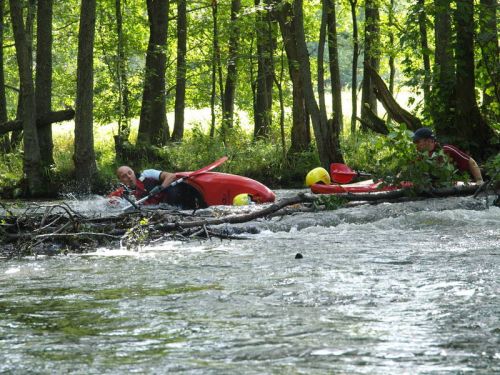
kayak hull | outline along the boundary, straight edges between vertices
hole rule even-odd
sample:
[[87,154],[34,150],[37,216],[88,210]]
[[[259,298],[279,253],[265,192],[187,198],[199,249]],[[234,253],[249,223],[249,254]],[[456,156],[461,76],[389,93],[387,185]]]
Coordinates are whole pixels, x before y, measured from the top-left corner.
[[356,193],[371,193],[388,191],[397,190],[401,188],[394,186],[382,186],[382,181],[365,180],[350,184],[332,184],[328,185],[322,184],[315,184],[311,185],[311,191],[316,194],[333,194]]
[[[275,201],[275,194],[265,185],[253,179],[242,176],[231,174],[215,172],[206,172],[188,178],[184,181],[199,191],[208,206],[219,205],[231,205],[235,196],[245,193],[250,195],[253,201],[257,203],[269,203]],[[176,174],[177,178],[185,177],[189,176],[190,172],[180,172]]]

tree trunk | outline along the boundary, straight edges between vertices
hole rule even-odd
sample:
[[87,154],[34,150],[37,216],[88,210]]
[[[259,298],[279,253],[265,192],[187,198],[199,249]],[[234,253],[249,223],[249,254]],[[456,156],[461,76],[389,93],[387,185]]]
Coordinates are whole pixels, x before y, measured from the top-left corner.
[[19,72],[21,90],[22,112],[22,119],[24,135],[24,150],[23,167],[27,182],[27,193],[32,196],[36,196],[43,193],[43,183],[40,165],[41,167],[40,153],[36,123],[36,111],[35,96],[32,72],[32,57],[31,57],[27,34],[24,25],[21,4],[18,0],[10,0],[11,19],[13,28]]
[[[273,38],[269,10],[257,10],[256,32],[257,36],[257,52],[258,66],[256,92],[254,116],[255,123],[254,134],[254,138],[262,138],[267,136],[269,132],[272,120],[272,101],[273,71],[273,55],[274,53]],[[256,0],[254,4],[258,7],[265,5],[265,8],[269,8],[269,0],[263,0],[263,5],[260,0]]]
[[284,45],[287,57],[288,67],[290,78],[292,85],[292,114],[291,145],[288,154],[292,156],[293,154],[302,152],[306,150],[310,147],[311,140],[310,127],[308,121],[309,116],[307,112],[302,84],[298,67],[296,63],[298,59],[296,43],[296,37],[294,27],[293,14],[291,4],[287,2],[282,2],[279,7],[276,16],[281,32]]
[[361,103],[361,117],[364,121],[366,116],[365,112],[368,108],[375,114],[377,114],[377,104],[375,95],[373,91],[373,84],[370,79],[370,75],[366,71],[367,64],[377,71],[379,70],[380,54],[379,50],[380,46],[379,14],[378,3],[374,0],[365,0],[365,13],[364,62],[365,69],[363,73],[362,98]]
[[457,141],[462,141],[462,147],[468,150],[479,160],[483,160],[491,153],[491,149],[499,147],[493,144],[495,136],[494,132],[483,119],[478,107],[475,95],[474,48],[474,22],[473,18],[474,14],[474,4],[473,0],[457,0],[456,19],[457,39],[455,52],[457,65],[456,76],[456,100],[457,104],[455,121],[456,129]]
[[178,14],[177,21],[177,60],[176,77],[175,100],[175,115],[174,126],[172,134],[172,141],[180,141],[183,139],[184,129],[184,116],[185,108],[186,86],[186,64],[187,42],[187,23],[186,0],[178,0],[177,5]]
[[335,162],[344,163],[344,161],[340,146],[340,137],[343,127],[343,116],[341,95],[342,87],[340,77],[340,71],[338,53],[338,49],[336,23],[336,12],[334,0],[323,0],[326,5],[328,38],[329,64],[331,83],[332,107],[332,118],[331,123],[333,135]]
[[[52,86],[52,16],[53,0],[38,0],[37,25],[36,75],[36,89],[35,93],[36,99],[36,109],[38,114],[45,114],[51,112]],[[50,174],[50,166],[54,164],[53,153],[52,129],[50,125],[38,129],[38,137],[40,149],[41,161],[44,174]]]
[[424,72],[424,80],[423,84],[424,98],[425,107],[427,107],[429,103],[430,99],[430,83],[431,74],[430,57],[429,55],[430,51],[428,43],[427,28],[427,19],[425,5],[425,0],[418,0],[419,14],[418,19],[420,38],[422,53]]
[[227,72],[223,103],[223,127],[232,128],[234,119],[234,104],[238,73],[237,68],[239,44],[240,30],[238,18],[241,7],[241,0],[231,0],[231,23],[230,30],[231,30],[229,38]]
[[[3,48],[0,48],[0,123],[3,123],[7,121],[7,105],[5,87],[4,57],[3,52]],[[5,4],[4,0],[0,0],[0,46],[4,46],[4,14]],[[0,151],[5,153],[8,149],[8,137],[0,137]]]
[[[498,4],[498,0],[480,0],[479,17],[480,32],[478,38],[482,58],[478,64],[484,76],[486,82],[483,89],[483,106],[486,107],[495,102],[499,105],[500,101],[500,79],[499,56],[498,38],[497,19],[496,15]],[[496,115],[496,121],[500,120],[500,115],[497,108]]]
[[212,32],[213,36],[212,47],[211,75],[211,92],[210,103],[211,115],[210,136],[212,139],[215,135],[216,116],[215,112],[216,92],[217,64],[218,36],[218,6],[217,1],[212,1],[211,5],[212,7],[212,21],[213,27]]
[[96,14],[96,0],[82,0],[81,6],[80,23],[78,39],[77,87],[76,94],[75,125],[75,141],[74,161],[76,174],[77,188],[82,192],[90,192],[95,175],[97,171],[94,148],[93,127],[93,51],[95,30]]
[[301,80],[304,86],[304,91],[307,109],[311,116],[320,160],[323,167],[328,170],[331,163],[335,161],[336,153],[333,132],[327,121],[326,113],[321,112],[315,99],[311,76],[310,64],[303,24],[303,5],[302,0],[294,0],[293,9],[295,16],[293,20],[296,33],[297,59]]
[[434,0],[435,16],[435,61],[433,89],[431,93],[431,100],[430,104],[431,114],[437,135],[441,138],[442,135],[454,133],[453,124],[455,102],[453,97],[454,79],[455,75],[451,35],[451,15],[450,2],[447,0]]
[[169,137],[166,120],[166,97],[165,84],[166,62],[166,47],[168,20],[169,0],[147,0],[147,7],[150,33],[146,58],[145,75],[141,110],[137,142],[140,145],[150,146],[151,145],[160,146],[165,144]]
[[[116,66],[117,70],[118,92],[119,97],[118,100],[119,115],[118,122],[118,142],[127,142],[130,134],[130,108],[127,69],[123,29],[123,25],[122,4],[121,0],[115,0],[115,6],[117,41],[117,56],[118,60]],[[117,155],[119,159],[121,155]]]
[[358,29],[356,9],[357,5],[357,0],[349,0],[351,11],[351,17],[353,25],[352,37],[353,39],[353,47],[352,68],[351,75],[352,73],[351,88],[351,104],[352,108],[351,119],[351,134],[354,134],[356,132],[357,106],[357,72],[358,68],[359,48],[359,42]]

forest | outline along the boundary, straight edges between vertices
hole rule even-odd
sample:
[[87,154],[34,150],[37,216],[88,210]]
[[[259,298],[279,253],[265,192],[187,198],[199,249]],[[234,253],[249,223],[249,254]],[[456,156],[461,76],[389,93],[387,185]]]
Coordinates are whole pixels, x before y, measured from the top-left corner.
[[153,167],[164,170],[195,170],[226,154],[231,159],[222,170],[252,177],[273,187],[303,186],[305,174],[314,167],[340,162],[379,174],[394,174],[415,156],[410,136],[420,126],[432,127],[441,142],[455,144],[472,155],[491,179],[500,169],[499,143],[500,123],[500,74],[496,0],[431,0],[405,1],[383,0],[227,0],[223,1],[117,0],[0,0],[0,195],[4,197],[54,197],[62,192],[107,193],[115,181],[115,167],[126,163],[134,168]]

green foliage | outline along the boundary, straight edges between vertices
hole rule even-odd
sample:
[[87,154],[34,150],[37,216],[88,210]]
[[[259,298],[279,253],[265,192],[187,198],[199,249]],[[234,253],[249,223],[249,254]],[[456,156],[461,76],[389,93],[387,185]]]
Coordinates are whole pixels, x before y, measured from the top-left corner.
[[325,195],[321,195],[317,196],[313,203],[313,208],[318,209],[335,210],[341,207],[347,203],[348,202],[346,199],[336,195],[331,195],[323,194]]
[[375,136],[371,133],[345,139],[344,148],[346,163],[356,170],[363,170],[370,171],[377,178],[382,178],[386,184],[397,184],[409,181],[413,183],[413,190],[419,190],[449,186],[458,181],[468,181],[468,175],[459,173],[445,154],[441,151],[434,152],[432,156],[425,152],[421,153],[417,151],[411,139],[412,132],[403,125],[391,128],[389,136]]
[[391,153],[387,156],[382,158],[375,163],[374,171],[376,176],[382,178],[387,184],[398,184],[402,182],[412,182],[414,191],[450,186],[457,181],[468,181],[468,177],[464,174],[460,174],[442,150],[437,151],[430,155],[427,151],[421,152],[417,151],[410,137],[412,133],[407,130],[405,126],[401,125],[397,128],[393,128],[387,138],[383,140],[384,146]]
[[485,164],[485,167],[487,175],[496,183],[496,182],[500,182],[500,154],[497,154],[489,159]]

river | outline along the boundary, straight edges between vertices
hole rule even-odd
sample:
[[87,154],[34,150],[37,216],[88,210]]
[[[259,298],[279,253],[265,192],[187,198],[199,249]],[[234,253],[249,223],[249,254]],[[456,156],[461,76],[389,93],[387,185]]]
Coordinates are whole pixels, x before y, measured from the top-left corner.
[[484,198],[447,198],[415,202],[359,206],[334,211],[297,214],[233,226],[244,239],[157,243],[134,251],[101,248],[90,254],[14,259],[0,262],[0,373],[19,374],[120,374],[129,373],[152,374],[176,373],[199,374],[500,374],[500,208],[490,206]]

